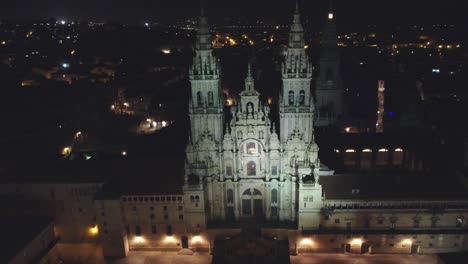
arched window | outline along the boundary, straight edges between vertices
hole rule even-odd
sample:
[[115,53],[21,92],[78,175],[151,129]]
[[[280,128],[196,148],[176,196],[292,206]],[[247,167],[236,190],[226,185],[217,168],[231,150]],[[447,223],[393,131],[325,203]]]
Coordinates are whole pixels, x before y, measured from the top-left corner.
[[197,94],[197,104],[199,107],[202,106],[202,95],[200,91],[198,91]]
[[251,155],[257,154],[256,145],[254,142],[249,142],[251,143],[247,143],[247,153]]
[[234,199],[234,193],[232,189],[228,189],[227,192],[227,202],[229,203],[233,203]]
[[403,161],[403,149],[399,148],[398,148],[394,150],[392,163],[394,164],[392,165],[402,165]]
[[249,161],[247,164],[247,176],[256,176],[256,163],[253,161]]
[[277,191],[276,189],[272,189],[271,194],[271,201],[272,203],[276,203],[278,202],[277,195]]
[[247,113],[247,115],[253,115],[254,111],[254,106],[252,102],[248,102],[250,103],[247,103],[246,107]]
[[344,154],[344,165],[347,166],[354,166],[356,165],[357,155],[356,150],[352,149],[347,149]]
[[301,89],[299,97],[299,101],[300,105],[304,105],[305,103],[305,92],[306,91],[302,90]]
[[294,96],[294,91],[289,91],[289,104],[290,106],[294,105],[294,98],[295,94]]
[[371,168],[372,166],[372,150],[370,149],[365,149],[363,150],[362,150],[360,166],[361,169],[366,170]]
[[213,92],[209,91],[211,92],[208,92],[208,104],[209,106],[213,106],[214,105]]
[[376,165],[379,166],[383,166],[388,165],[389,159],[389,154],[388,149],[383,149],[385,148],[378,150],[378,152],[376,156]]

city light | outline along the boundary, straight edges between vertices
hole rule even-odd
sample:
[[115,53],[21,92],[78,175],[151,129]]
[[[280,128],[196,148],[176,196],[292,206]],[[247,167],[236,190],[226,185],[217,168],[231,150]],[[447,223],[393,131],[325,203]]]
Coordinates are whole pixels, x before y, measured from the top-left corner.
[[164,242],[169,243],[175,243],[177,241],[174,236],[166,236],[164,240]]
[[74,50],[73,50],[69,52],[71,53],[69,54],[73,55],[77,52]]
[[169,49],[162,49],[161,52],[165,54],[171,54],[171,50]]
[[233,104],[233,100],[231,99],[227,99],[226,102],[227,107],[228,106],[232,106]]
[[348,149],[344,152],[349,153],[354,153],[357,152],[353,149]]
[[386,149],[379,149],[378,152],[388,152],[388,150]]
[[351,128],[350,127],[346,127],[345,130],[348,134],[351,130]]
[[127,154],[127,152],[126,151],[122,151],[121,154],[122,156],[126,156]]
[[395,152],[403,152],[403,149],[402,148],[399,148],[395,149]]
[[110,109],[111,107],[111,110],[113,110],[115,109],[115,105],[111,105]]
[[192,238],[191,242],[194,243],[200,243],[204,240],[200,237],[202,236],[196,236],[192,237]]
[[67,155],[71,154],[72,148],[68,146],[66,147],[64,147],[61,152],[62,155],[65,156],[69,156]]
[[141,243],[145,242],[145,239],[141,236],[135,236],[134,238],[134,242],[137,243]]
[[305,246],[312,246],[313,244],[313,240],[309,238],[305,238],[300,241],[300,245]]
[[98,226],[96,225],[94,226],[89,228],[89,233],[92,235],[97,235],[99,231],[98,228]]
[[402,242],[402,244],[407,245],[411,245],[412,244],[412,240],[410,239],[404,239]]
[[70,65],[67,63],[62,63],[62,68],[69,68]]
[[66,21],[65,20],[62,20],[61,19],[60,24],[65,25],[66,23]]
[[333,13],[329,13],[328,15],[328,19],[331,20],[333,20],[334,16],[334,14]]
[[166,127],[167,126],[167,122],[166,121],[162,121],[162,127]]
[[350,242],[352,245],[356,245],[361,246],[363,242],[362,239],[356,238],[354,239]]
[[8,43],[6,41],[2,41],[1,44],[2,45],[4,46]]
[[373,151],[370,149],[365,149],[361,152],[368,153]]

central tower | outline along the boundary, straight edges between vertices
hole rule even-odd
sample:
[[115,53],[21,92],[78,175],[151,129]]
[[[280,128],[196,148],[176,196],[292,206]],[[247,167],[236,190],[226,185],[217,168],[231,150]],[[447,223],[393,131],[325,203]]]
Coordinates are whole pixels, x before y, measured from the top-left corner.
[[293,17],[293,21],[290,29],[288,46],[284,53],[284,59],[282,65],[282,80],[283,84],[280,96],[280,138],[283,143],[297,131],[302,134],[307,144],[313,141],[313,128],[314,102],[311,93],[312,65],[307,54],[304,36],[304,30],[301,22],[298,4],[296,2],[296,8]]

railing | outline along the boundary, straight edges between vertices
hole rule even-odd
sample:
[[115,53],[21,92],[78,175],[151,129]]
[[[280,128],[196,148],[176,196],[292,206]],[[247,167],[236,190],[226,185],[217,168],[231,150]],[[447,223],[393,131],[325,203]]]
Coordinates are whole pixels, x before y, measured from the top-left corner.
[[344,209],[342,210],[351,209],[440,209],[468,209],[468,201],[452,201],[448,200],[434,201],[427,200],[417,201],[410,201],[392,200],[380,201],[358,200],[326,200],[324,203],[324,208],[329,209]]
[[349,228],[304,228],[301,230],[303,234],[340,234],[353,235],[390,234],[398,235],[401,234],[406,234],[408,235],[413,234],[417,235],[418,234],[468,234],[468,228],[400,228],[396,229],[388,228],[361,228],[357,229]]

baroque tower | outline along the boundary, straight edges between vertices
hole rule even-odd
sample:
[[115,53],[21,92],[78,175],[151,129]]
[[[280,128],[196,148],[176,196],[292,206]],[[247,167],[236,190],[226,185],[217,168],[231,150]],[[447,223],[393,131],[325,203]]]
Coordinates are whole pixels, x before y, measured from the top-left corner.
[[199,20],[195,46],[195,54],[189,73],[192,95],[189,102],[189,110],[191,133],[190,139],[186,148],[185,180],[184,189],[186,221],[188,230],[196,232],[206,228],[207,215],[213,214],[212,204],[209,203],[210,192],[211,188],[206,188],[207,183],[214,181],[219,176],[219,149],[221,145],[223,133],[223,109],[224,101],[222,97],[220,86],[220,69],[219,60],[213,55],[212,42],[212,38],[209,31],[209,26],[202,10]]
[[296,8],[293,17],[293,21],[290,29],[288,46],[284,53],[284,58],[282,66],[282,80],[283,84],[280,96],[280,139],[284,142],[297,130],[304,138],[306,143],[311,143],[313,140],[313,124],[314,102],[311,93],[312,67],[309,57],[306,51],[303,27],[301,23],[299,8],[296,1]]
[[316,91],[317,120],[315,122],[315,127],[324,127],[334,125],[342,118],[343,110],[343,95],[342,80],[340,72],[340,56],[337,44],[338,42],[335,20],[335,15],[332,8],[330,8],[322,37],[320,63],[320,72],[317,80]]

